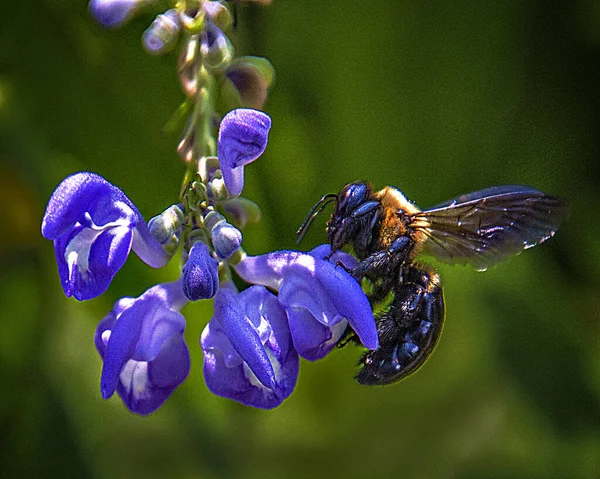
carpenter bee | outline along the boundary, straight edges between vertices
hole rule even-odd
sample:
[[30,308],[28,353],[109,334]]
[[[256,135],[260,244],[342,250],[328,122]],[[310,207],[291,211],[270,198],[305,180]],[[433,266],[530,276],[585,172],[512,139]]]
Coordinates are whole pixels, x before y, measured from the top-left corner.
[[[370,184],[360,181],[346,185],[338,194],[327,194],[315,205],[298,231],[298,242],[302,239],[315,217],[332,201],[336,205],[326,229],[332,253],[349,244],[359,262],[349,273],[358,279],[366,279],[371,286],[368,296],[372,306],[391,296],[389,306],[376,316],[380,347],[376,350],[366,352],[359,361],[360,369],[356,377],[359,383],[367,385],[383,385],[399,381],[418,369],[431,354],[441,334],[445,316],[443,292],[438,273],[432,268],[417,261],[419,254],[431,255],[445,262],[469,264],[481,271],[501,260],[538,244],[553,236],[570,209],[564,200],[525,186],[496,186],[462,196],[422,211],[407,199],[400,190],[390,186],[374,193]],[[350,326],[340,345],[356,339]]]

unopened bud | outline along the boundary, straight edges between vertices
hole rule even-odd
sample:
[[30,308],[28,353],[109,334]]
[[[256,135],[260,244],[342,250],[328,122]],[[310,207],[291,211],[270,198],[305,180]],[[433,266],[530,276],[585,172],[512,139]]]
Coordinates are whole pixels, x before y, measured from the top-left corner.
[[204,64],[211,69],[223,69],[227,67],[231,61],[234,55],[234,50],[232,45],[227,37],[216,25],[209,23],[202,34],[201,48]]
[[140,8],[146,4],[151,3],[147,0],[90,0],[88,7],[90,13],[99,24],[107,28],[115,28],[124,24],[134,16]]
[[224,202],[223,207],[225,211],[233,217],[233,224],[238,228],[243,229],[247,223],[255,223],[261,220],[261,211],[258,205],[254,202],[246,198],[240,197],[233,197]]
[[242,239],[242,235],[240,231],[232,225],[224,221],[218,223],[211,232],[211,237],[215,252],[220,259],[227,259],[238,250],[241,245]]
[[143,34],[143,46],[149,53],[157,55],[166,53],[172,49],[177,42],[181,26],[178,13],[174,8],[158,15],[153,22]]
[[148,226],[150,232],[155,239],[160,243],[164,245],[172,242],[173,238],[180,229],[184,218],[184,213],[178,205],[172,205],[160,214],[154,217],[149,221]]
[[229,197],[229,193],[222,177],[219,176],[214,178],[209,182],[208,189],[208,193],[211,199],[215,201],[221,201],[225,200]]
[[239,94],[240,102],[240,106],[247,108],[261,109],[266,99],[268,90],[274,80],[274,69],[270,62],[263,57],[245,56],[237,58],[231,62],[225,73],[226,78],[231,82]]
[[191,248],[188,259],[182,270],[182,281],[183,291],[186,297],[192,301],[211,298],[216,294],[219,282],[218,273],[218,261],[211,256],[208,246],[201,241],[197,241]]
[[207,18],[214,24],[219,28],[224,31],[228,29],[232,24],[233,19],[229,10],[223,3],[216,1],[207,1],[202,4],[202,7]]

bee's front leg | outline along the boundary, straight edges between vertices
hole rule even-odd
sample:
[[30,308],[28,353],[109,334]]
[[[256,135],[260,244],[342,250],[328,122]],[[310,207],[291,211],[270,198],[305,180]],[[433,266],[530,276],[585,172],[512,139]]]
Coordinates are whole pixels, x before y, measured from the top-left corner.
[[369,255],[363,260],[353,269],[351,274],[355,277],[381,277],[388,276],[397,270],[399,266],[404,263],[414,242],[408,236],[402,236],[394,241],[387,250],[381,250]]

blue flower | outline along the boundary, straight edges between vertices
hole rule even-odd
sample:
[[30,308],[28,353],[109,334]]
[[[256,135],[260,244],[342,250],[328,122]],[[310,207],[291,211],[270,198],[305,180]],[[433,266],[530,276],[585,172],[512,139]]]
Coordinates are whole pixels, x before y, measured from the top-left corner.
[[142,5],[150,2],[141,0],[91,0],[88,7],[90,12],[96,21],[103,26],[109,28],[114,28],[122,25],[132,18]]
[[204,354],[204,375],[207,386],[214,394],[232,399],[249,406],[269,409],[277,406],[290,395],[296,384],[299,368],[299,360],[298,355],[292,344],[286,313],[274,295],[261,286],[253,286],[239,294],[222,287],[216,295],[214,307],[214,316],[202,333],[201,344]]
[[334,264],[341,260],[347,267],[352,267],[356,262],[349,255],[340,252],[332,256],[331,261],[325,259],[330,252],[330,245],[322,245],[309,254],[293,251],[279,251],[260,256],[244,258],[235,268],[237,273],[246,281],[256,284],[261,284],[279,291],[278,300],[287,313],[292,337],[295,348],[302,357],[309,360],[321,359],[331,351],[343,333],[348,323],[352,326],[363,345],[369,349],[377,349],[379,344],[375,322],[370,304],[359,283],[347,273],[345,269]]
[[244,166],[258,158],[264,151],[267,145],[268,135],[271,125],[271,120],[269,116],[262,112],[250,109],[236,109],[225,115],[220,125],[218,139],[218,155],[223,178],[228,191],[233,196],[239,195],[243,189],[244,179]]
[[187,261],[183,268],[182,275],[183,291],[186,297],[191,301],[195,301],[201,299],[208,299],[213,297],[217,291],[219,282],[218,273],[218,261],[211,256],[207,245],[201,241],[197,241],[192,247]]
[[101,394],[106,399],[110,398],[116,390],[128,409],[135,413],[142,415],[150,414],[160,407],[176,388],[188,376],[190,365],[190,357],[183,335],[186,321],[178,311],[188,302],[183,295],[180,281],[155,286],[137,298],[123,298],[116,303],[113,310],[99,323],[95,336],[95,345],[104,363],[101,376]]
[[54,241],[57,264],[62,286],[67,296],[73,296],[79,300],[91,299],[103,293],[126,260],[131,248],[145,262],[154,268],[164,266],[170,258],[158,241],[152,237],[142,216],[138,210],[122,191],[96,174],[82,172],[68,177],[57,187],[49,201],[42,223],[42,235],[46,238]]

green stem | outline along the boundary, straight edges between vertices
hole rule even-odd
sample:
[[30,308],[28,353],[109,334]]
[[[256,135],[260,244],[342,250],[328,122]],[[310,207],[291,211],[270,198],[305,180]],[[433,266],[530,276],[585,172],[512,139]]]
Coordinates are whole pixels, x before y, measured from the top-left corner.
[[214,110],[214,100],[215,80],[213,75],[201,64],[198,71],[198,83],[200,87],[197,94],[195,113],[197,119],[195,135],[195,148],[197,163],[195,166],[195,173],[199,174],[205,184],[209,180],[206,177],[206,158],[216,154],[216,143],[212,133],[212,122]]

